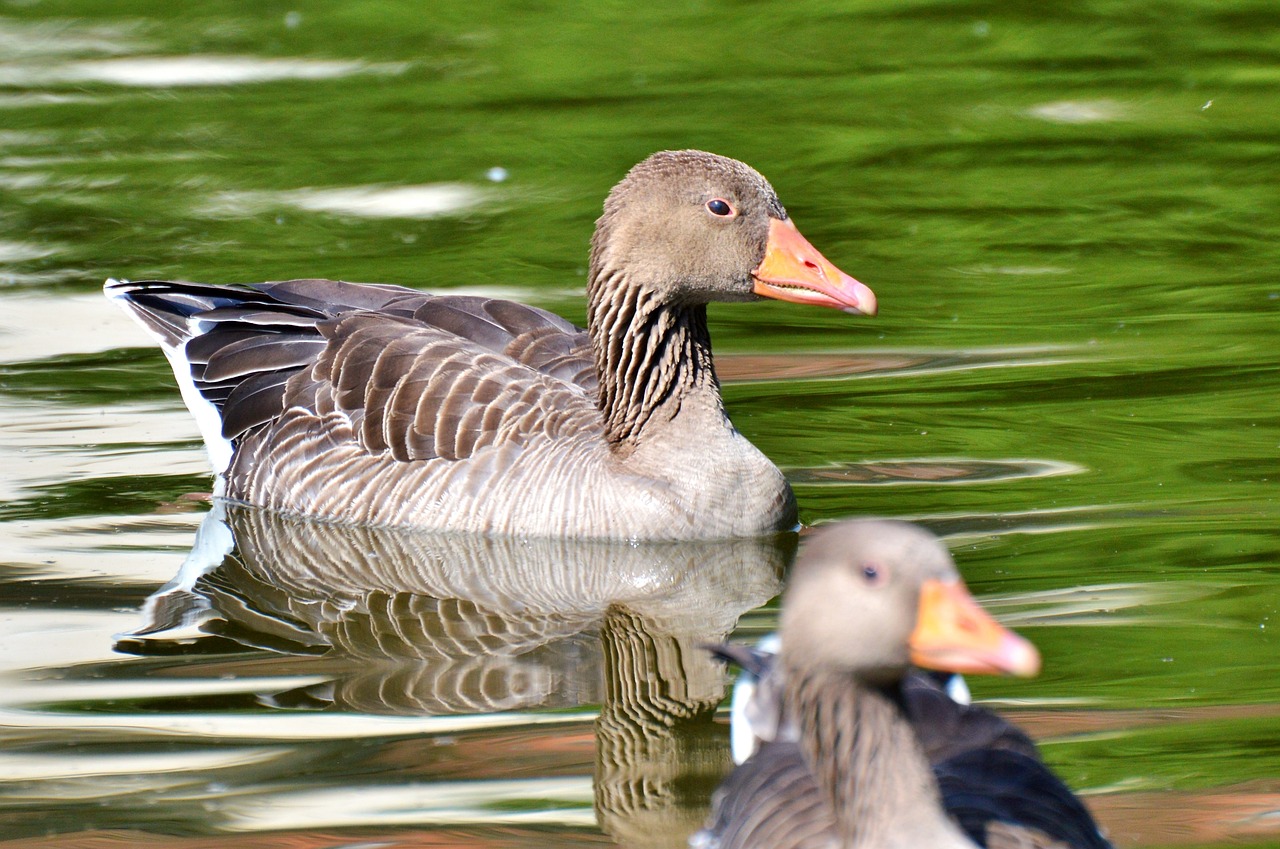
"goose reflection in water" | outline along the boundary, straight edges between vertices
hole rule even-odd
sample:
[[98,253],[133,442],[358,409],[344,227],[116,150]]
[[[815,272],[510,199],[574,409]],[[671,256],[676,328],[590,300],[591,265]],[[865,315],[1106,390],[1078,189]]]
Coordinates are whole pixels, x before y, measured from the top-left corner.
[[597,705],[595,798],[600,827],[628,846],[680,845],[701,822],[710,795],[729,761],[727,736],[713,715],[725,692],[725,671],[699,646],[723,640],[742,614],[775,597],[795,549],[795,534],[719,542],[649,543],[474,536],[326,524],[218,502],[202,524],[195,548],[177,577],[147,600],[142,626],[118,639],[118,649],[140,655],[265,650],[292,655],[321,655],[315,662],[326,682],[261,697],[272,706],[401,715],[485,713]]

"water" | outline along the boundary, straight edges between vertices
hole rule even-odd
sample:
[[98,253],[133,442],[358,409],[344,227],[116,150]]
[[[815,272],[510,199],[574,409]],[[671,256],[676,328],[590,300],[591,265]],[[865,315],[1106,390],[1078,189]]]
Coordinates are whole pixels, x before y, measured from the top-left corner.
[[[193,7],[75,1],[6,4],[0,20],[0,592],[0,833],[2,846],[682,845],[727,764],[727,731],[716,715],[724,679],[695,646],[729,629],[747,639],[770,629],[782,550],[501,551],[390,537],[339,539],[236,516],[243,548],[207,575],[188,565],[179,585],[144,603],[179,573],[207,507],[207,462],[161,355],[97,293],[104,277],[252,280],[314,275],[511,295],[582,321],[586,244],[602,196],[629,166],[657,148],[702,147],[750,161],[769,176],[808,239],[879,294],[883,315],[870,321],[776,303],[714,307],[712,328],[729,408],[739,428],[789,472],[808,523],[854,514],[911,517],[947,536],[975,593],[1042,648],[1046,671],[1035,681],[973,680],[976,696],[1006,708],[1040,737],[1048,758],[1086,797],[1119,846],[1280,845],[1280,680],[1275,675],[1280,578],[1277,312],[1280,46],[1270,5],[1243,2],[1095,3],[1066,10],[1041,5],[856,2],[592,4],[221,4]],[[422,565],[450,558],[489,565],[487,581],[449,581]]]

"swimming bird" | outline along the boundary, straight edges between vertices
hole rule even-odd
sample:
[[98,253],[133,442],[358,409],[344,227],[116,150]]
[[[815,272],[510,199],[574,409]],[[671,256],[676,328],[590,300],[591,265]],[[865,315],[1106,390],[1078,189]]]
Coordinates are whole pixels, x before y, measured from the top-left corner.
[[793,528],[797,518],[794,495],[780,471],[731,425],[712,363],[706,304],[772,298],[872,315],[878,306],[871,290],[830,263],[801,235],[765,178],[744,163],[705,152],[687,150],[656,153],[634,167],[608,195],[591,242],[586,330],[544,310],[492,297],[433,295],[395,286],[306,279],[238,286],[162,281],[108,281],[105,288],[162,346],[201,429],[219,480],[215,495],[292,514],[371,525],[578,538],[703,539],[751,536]]
[[731,773],[716,793],[709,825],[691,840],[691,846],[721,849],[865,849],[1000,849],[1050,847],[1110,849],[1086,808],[1044,764],[1029,737],[993,712],[953,701],[938,683],[911,667],[966,673],[1036,674],[1040,661],[1034,646],[998,625],[968,594],[945,547],[923,528],[900,522],[863,520],[829,525],[812,535],[796,563],[782,601],[780,653],[773,657],[731,648],[725,654],[743,659],[761,679],[750,721],[760,747]]

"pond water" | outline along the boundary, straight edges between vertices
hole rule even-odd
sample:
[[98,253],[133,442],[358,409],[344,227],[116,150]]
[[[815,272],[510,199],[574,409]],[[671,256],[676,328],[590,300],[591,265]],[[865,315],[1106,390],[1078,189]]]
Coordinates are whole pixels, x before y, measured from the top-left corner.
[[[99,293],[104,277],[245,281],[320,276],[511,296],[582,321],[587,239],[604,194],[632,164],[658,148],[702,147],[749,161],[769,177],[806,235],[832,261],[876,289],[883,313],[872,321],[772,302],[711,309],[719,368],[734,423],[790,475],[807,524],[856,514],[912,518],[947,537],[974,592],[1043,650],[1045,673],[1031,681],[971,680],[975,695],[1025,722],[1121,847],[1280,845],[1280,363],[1280,33],[1272,3],[1235,1],[1053,4],[789,0],[626,3],[162,3],[11,0],[0,8],[0,847],[683,846],[729,762],[723,675],[696,647],[730,632],[745,640],[767,632],[792,540],[695,547],[544,546],[339,532],[234,511],[200,529],[204,561],[186,559],[208,507],[208,464],[161,353]],[[240,546],[223,560],[228,529]]]

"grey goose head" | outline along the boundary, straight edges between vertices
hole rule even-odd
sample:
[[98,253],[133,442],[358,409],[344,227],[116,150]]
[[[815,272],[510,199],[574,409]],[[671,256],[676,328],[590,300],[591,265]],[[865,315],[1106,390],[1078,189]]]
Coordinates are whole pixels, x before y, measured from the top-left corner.
[[633,167],[607,198],[592,241],[591,266],[592,301],[604,296],[603,290],[622,285],[650,290],[667,303],[690,306],[716,301],[744,301],[762,297],[837,308],[855,314],[874,315],[878,307],[872,290],[835,267],[801,236],[768,181],[752,167],[732,159],[697,150],[657,152]]
[[784,660],[793,667],[851,674],[870,681],[900,679],[911,665],[951,672],[1033,675],[1039,671],[1039,654],[1030,643],[1002,627],[974,601],[965,588],[949,552],[937,538],[918,526],[896,521],[862,520],[829,525],[812,534],[794,568],[782,603],[781,626]]

